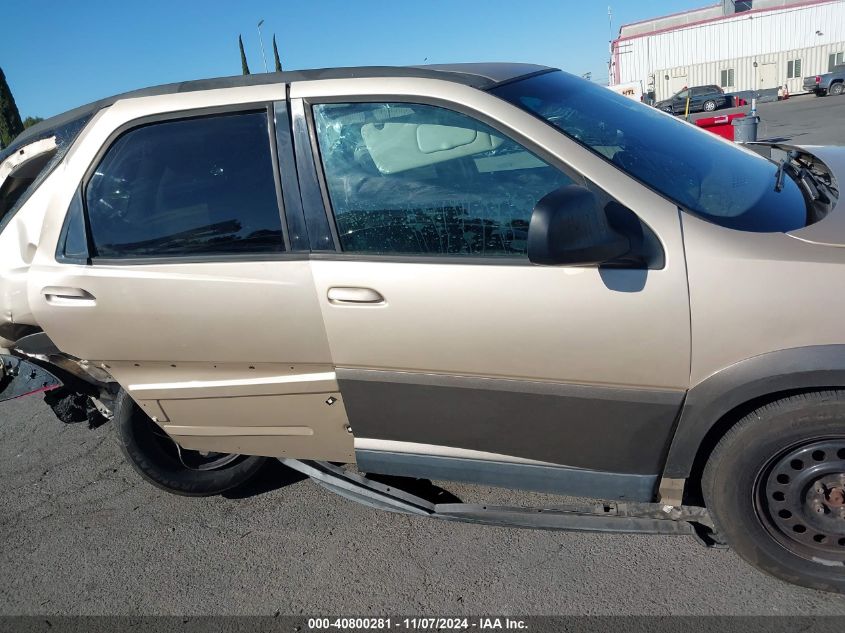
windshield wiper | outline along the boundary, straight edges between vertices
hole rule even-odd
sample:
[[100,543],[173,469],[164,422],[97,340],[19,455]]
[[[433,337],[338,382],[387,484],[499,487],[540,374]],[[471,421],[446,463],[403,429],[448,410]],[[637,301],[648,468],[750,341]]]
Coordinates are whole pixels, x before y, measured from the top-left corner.
[[797,158],[798,152],[791,150],[786,152],[786,156],[779,162],[775,177],[775,184],[774,191],[779,193],[783,190],[784,174],[786,165],[793,159]]

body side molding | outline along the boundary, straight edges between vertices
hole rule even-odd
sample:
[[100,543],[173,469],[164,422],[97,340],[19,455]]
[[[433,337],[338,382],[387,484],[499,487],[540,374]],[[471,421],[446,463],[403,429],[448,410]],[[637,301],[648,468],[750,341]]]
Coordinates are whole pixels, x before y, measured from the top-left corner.
[[812,388],[845,387],[845,344],[800,347],[774,351],[740,361],[717,372],[691,388],[687,394],[665,464],[663,476],[670,478],[687,478],[690,474],[699,449],[706,435],[723,416],[737,407],[755,399],[779,392]]
[[340,368],[335,372],[355,437],[443,446],[512,456],[566,467],[639,475],[658,475],[660,471],[684,395],[683,390],[643,389],[422,373]]

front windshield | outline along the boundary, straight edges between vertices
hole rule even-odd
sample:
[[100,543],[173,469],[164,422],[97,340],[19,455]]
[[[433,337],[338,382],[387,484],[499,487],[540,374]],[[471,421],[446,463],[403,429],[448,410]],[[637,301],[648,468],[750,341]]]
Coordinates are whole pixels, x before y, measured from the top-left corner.
[[793,180],[785,176],[782,191],[775,191],[777,165],[751,152],[738,148],[705,131],[602,87],[557,70],[500,86],[490,91],[554,125],[570,137],[608,160],[633,177],[691,212],[717,224],[734,229],[761,232],[791,231],[807,225],[807,210],[802,194]]

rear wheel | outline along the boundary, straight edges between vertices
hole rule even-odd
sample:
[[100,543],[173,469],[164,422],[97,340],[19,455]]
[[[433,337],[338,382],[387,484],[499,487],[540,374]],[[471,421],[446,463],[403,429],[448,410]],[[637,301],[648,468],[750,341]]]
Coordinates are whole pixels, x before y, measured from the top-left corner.
[[703,106],[703,110],[707,112],[710,112],[715,111],[716,107],[716,102],[712,100],[709,100],[704,102]]
[[121,391],[116,400],[113,421],[117,438],[122,451],[136,471],[151,484],[172,493],[185,496],[209,496],[218,494],[245,483],[260,469],[266,458],[225,453],[201,452],[182,448],[167,435],[158,424],[148,417],[125,392]]
[[840,82],[832,85],[829,90],[831,95],[841,95],[845,89],[845,84]]
[[817,589],[845,593],[845,391],[829,391],[796,395],[767,405],[746,416],[722,438],[708,461],[702,482],[705,499],[718,529],[737,553],[754,566],[786,581]]

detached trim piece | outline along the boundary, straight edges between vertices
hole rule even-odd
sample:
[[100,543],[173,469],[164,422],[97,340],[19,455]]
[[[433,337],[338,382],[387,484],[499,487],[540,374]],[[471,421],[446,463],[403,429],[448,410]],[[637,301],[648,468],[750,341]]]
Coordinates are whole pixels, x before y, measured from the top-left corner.
[[322,487],[352,501],[377,509],[447,520],[508,527],[571,531],[694,535],[693,523],[712,527],[712,522],[705,508],[687,506],[672,506],[650,503],[623,503],[609,502],[590,504],[573,504],[550,507],[521,507],[455,503],[436,503],[393,485],[387,485],[325,462],[279,459],[283,464],[309,477]]
[[473,459],[467,458],[356,449],[356,464],[362,472],[462,482],[575,496],[638,501],[652,501],[658,475],[642,475],[606,472],[549,465]]
[[61,387],[63,383],[54,375],[42,367],[26,360],[8,355],[0,354],[0,402],[28,395],[45,392]]

